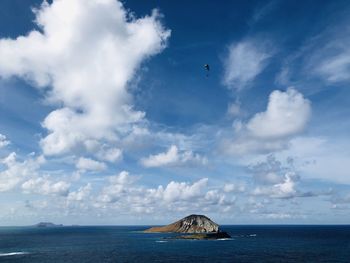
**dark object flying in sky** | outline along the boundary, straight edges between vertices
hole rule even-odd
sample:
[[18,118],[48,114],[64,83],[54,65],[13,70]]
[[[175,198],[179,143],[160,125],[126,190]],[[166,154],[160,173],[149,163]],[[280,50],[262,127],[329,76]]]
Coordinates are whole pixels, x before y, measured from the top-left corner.
[[210,67],[209,64],[205,64],[204,66],[204,70],[205,69],[207,73],[206,72],[206,76],[209,76]]

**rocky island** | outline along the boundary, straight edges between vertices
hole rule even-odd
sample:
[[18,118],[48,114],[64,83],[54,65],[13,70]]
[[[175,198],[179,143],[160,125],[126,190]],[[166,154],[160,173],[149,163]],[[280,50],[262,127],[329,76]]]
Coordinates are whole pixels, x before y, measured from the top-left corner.
[[62,224],[58,224],[58,225],[51,222],[39,222],[41,223],[37,223],[37,224],[33,226],[38,227],[42,227],[40,228],[45,227],[60,227],[64,226]]
[[197,215],[193,214],[179,220],[171,224],[165,226],[153,227],[146,230],[143,232],[150,233],[181,233],[186,234],[174,237],[174,238],[179,239],[212,239],[231,238],[229,234],[225,232],[220,231],[218,223],[217,224],[207,217],[203,215]]

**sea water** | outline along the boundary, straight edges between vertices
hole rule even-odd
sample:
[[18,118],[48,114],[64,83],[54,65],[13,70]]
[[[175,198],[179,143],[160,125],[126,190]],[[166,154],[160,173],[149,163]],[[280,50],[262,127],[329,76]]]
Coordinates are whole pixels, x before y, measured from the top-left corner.
[[82,226],[80,227],[62,227],[46,228],[24,227],[0,227],[0,262],[62,262],[66,263],[77,262],[225,262],[350,262],[350,226],[223,226],[222,229],[231,235],[233,239],[213,240],[187,240],[163,239],[174,234],[145,233],[141,232],[148,226]]

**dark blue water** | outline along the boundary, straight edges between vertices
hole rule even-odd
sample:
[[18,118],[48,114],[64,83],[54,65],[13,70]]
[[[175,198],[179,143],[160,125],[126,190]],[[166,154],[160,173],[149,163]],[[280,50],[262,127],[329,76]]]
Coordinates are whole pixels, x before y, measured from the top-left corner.
[[83,227],[33,228],[6,227],[0,229],[0,262],[62,262],[66,263],[75,262],[350,262],[350,226],[224,226],[223,230],[229,232],[234,239],[228,240],[206,241],[176,240],[167,240],[162,239],[170,234],[148,234],[140,232],[147,227],[137,226],[129,227],[109,226],[107,227]]

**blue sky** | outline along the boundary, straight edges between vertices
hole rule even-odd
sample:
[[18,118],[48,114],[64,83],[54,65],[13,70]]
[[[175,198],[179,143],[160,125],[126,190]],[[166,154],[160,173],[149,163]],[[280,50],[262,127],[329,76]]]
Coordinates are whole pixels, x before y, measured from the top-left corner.
[[[346,1],[246,1],[186,1],[155,1],[77,0],[33,1],[5,0],[0,3],[0,202],[0,225],[27,225],[42,221],[71,224],[162,224],[192,213],[206,214],[221,224],[345,224],[350,214],[350,144],[348,132],[350,128],[350,83],[349,20],[350,4]],[[207,63],[211,66],[208,75],[204,68]]]

